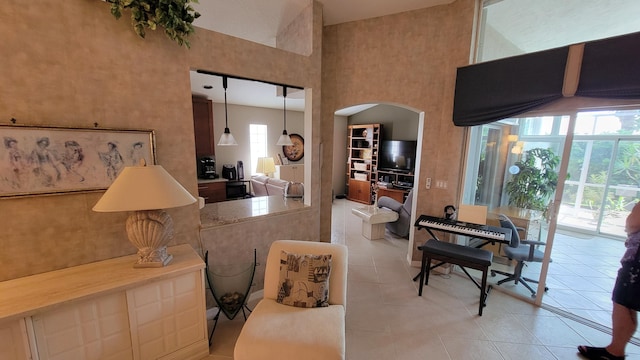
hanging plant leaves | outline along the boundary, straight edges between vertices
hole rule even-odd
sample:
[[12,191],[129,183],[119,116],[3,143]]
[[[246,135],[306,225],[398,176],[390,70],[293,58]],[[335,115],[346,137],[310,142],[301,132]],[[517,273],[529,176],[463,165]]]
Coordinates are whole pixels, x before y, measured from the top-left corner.
[[191,3],[198,3],[198,0],[106,0],[111,6],[111,13],[117,20],[121,17],[125,8],[131,11],[131,19],[134,30],[140,37],[144,38],[146,29],[156,30],[157,26],[164,28],[166,36],[175,41],[182,46],[191,47],[187,37],[195,31],[192,22],[201,15],[192,8]]

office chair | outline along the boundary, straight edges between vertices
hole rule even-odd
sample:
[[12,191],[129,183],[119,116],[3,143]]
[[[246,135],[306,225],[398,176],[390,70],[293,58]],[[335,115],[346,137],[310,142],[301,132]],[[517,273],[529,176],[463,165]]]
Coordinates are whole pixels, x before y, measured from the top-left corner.
[[[522,276],[522,271],[527,262],[542,262],[545,253],[535,248],[539,245],[545,245],[544,242],[538,241],[520,240],[519,230],[523,232],[524,228],[516,227],[513,223],[506,215],[500,214],[499,217],[500,226],[512,230],[511,242],[508,246],[503,248],[506,256],[511,260],[516,260],[517,263],[513,274],[494,270],[490,273],[493,277],[497,273],[508,277],[501,280],[496,285],[500,285],[506,282],[513,281],[517,284],[520,283],[526,287],[531,293],[531,297],[536,297],[536,291],[528,283],[533,283],[537,284],[539,281]],[[545,292],[549,289],[545,287]]]

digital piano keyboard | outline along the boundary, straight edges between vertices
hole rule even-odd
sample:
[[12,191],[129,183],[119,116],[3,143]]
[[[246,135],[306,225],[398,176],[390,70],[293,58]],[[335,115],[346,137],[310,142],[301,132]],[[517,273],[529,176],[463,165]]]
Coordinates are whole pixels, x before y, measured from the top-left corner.
[[483,225],[447,219],[425,215],[421,215],[416,221],[415,225],[418,229],[425,228],[435,239],[435,235],[430,230],[435,230],[482,239],[491,242],[509,243],[511,239],[511,229],[487,225]]

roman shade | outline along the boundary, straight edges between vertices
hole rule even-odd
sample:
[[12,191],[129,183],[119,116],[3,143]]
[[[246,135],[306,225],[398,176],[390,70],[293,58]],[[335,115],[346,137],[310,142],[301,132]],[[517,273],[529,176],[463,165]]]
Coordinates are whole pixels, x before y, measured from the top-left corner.
[[585,43],[579,82],[576,96],[616,99],[640,99],[640,32],[627,35]]
[[456,126],[472,126],[490,123],[537,109],[566,97],[576,96],[615,99],[640,99],[640,32],[627,35],[604,39],[467,66],[458,68],[456,82],[453,115],[453,121]]

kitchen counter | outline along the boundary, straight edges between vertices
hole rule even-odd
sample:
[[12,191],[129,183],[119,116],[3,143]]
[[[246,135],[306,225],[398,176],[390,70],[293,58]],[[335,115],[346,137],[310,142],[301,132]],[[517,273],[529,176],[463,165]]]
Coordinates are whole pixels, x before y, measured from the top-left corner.
[[230,181],[224,178],[218,178],[216,179],[198,179],[198,183],[201,184],[207,183],[220,182],[225,182]]
[[208,228],[250,221],[260,218],[298,212],[303,209],[311,207],[304,204],[303,198],[285,198],[281,195],[269,196],[256,197],[245,199],[219,202],[206,204],[200,211],[201,225],[203,229]]

